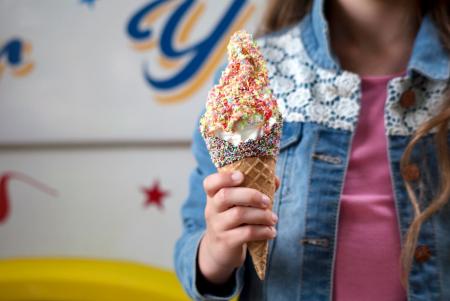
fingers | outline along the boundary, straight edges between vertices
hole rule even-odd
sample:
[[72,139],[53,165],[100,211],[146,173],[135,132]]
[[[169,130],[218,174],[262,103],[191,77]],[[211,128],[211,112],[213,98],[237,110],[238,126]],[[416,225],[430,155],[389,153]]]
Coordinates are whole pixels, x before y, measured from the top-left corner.
[[278,190],[278,189],[280,185],[280,180],[277,175],[276,177],[275,175],[275,183],[276,189],[274,190]]
[[220,189],[212,200],[214,206],[218,212],[224,211],[234,206],[243,206],[260,208],[264,209],[269,207],[271,202],[268,196],[261,193],[255,189],[243,187],[232,187],[230,188],[224,188]]
[[257,208],[249,207],[236,206],[224,212],[220,213],[217,217],[218,223],[217,230],[228,230],[244,225],[257,225],[274,226],[278,219],[275,213],[271,211]]
[[242,173],[238,171],[233,172],[215,173],[205,178],[203,184],[205,192],[208,196],[212,197],[221,189],[225,187],[231,187],[239,185],[243,181],[244,177]]
[[230,246],[239,246],[245,243],[252,241],[270,240],[276,237],[276,231],[274,227],[258,225],[245,225],[238,227],[228,231],[224,232],[227,241]]

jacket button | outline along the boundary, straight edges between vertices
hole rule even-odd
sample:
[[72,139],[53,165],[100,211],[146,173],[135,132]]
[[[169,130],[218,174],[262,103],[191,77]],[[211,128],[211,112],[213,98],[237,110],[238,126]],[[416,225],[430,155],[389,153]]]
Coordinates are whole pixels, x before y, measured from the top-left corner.
[[404,109],[410,108],[415,105],[416,101],[416,98],[415,93],[411,88],[403,93],[400,99],[400,104]]
[[418,166],[415,164],[408,164],[403,168],[402,175],[405,181],[414,181],[418,180],[420,176],[420,172]]
[[431,252],[428,246],[424,245],[419,245],[421,246],[417,246],[417,247],[414,254],[415,260],[420,263],[422,263],[428,260],[431,256]]

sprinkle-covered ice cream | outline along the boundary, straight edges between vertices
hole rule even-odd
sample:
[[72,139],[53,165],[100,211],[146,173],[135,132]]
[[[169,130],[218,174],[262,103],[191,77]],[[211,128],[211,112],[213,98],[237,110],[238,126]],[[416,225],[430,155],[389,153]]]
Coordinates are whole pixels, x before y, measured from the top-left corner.
[[269,81],[265,62],[257,46],[250,35],[244,31],[238,31],[231,38],[228,48],[228,57],[229,63],[222,74],[219,84],[213,87],[209,92],[206,107],[206,111],[200,122],[200,130],[206,142],[215,166],[220,167],[246,157],[267,155],[276,156],[278,152],[282,120],[276,101],[269,86]]

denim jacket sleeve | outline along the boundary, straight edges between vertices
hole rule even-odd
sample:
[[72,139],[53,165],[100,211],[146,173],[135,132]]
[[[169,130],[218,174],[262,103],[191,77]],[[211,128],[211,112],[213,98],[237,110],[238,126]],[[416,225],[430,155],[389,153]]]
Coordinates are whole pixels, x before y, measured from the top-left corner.
[[229,300],[236,296],[241,290],[243,286],[243,268],[238,269],[234,276],[234,284],[230,294],[226,296],[222,296],[210,294],[202,294],[199,289],[198,284],[199,277],[197,269],[197,255],[199,244],[203,236],[206,226],[204,218],[204,212],[206,201],[206,196],[203,187],[203,180],[207,176],[217,171],[211,160],[204,141],[197,127],[194,133],[192,147],[192,151],[196,160],[197,166],[191,173],[189,184],[189,194],[182,207],[181,211],[183,226],[183,233],[176,243],[174,256],[175,268],[178,276],[185,290],[192,299],[197,300]]

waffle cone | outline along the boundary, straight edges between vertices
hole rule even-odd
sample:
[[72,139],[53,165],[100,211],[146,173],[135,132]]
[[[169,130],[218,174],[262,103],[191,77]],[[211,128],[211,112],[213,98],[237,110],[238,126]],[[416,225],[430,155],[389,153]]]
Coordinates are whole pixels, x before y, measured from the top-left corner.
[[[244,183],[240,186],[256,189],[262,193],[266,194],[271,199],[270,210],[272,210],[274,194],[276,189],[275,178],[275,171],[276,159],[272,156],[262,156],[260,157],[248,157],[219,168],[219,172],[241,171],[244,175]],[[263,281],[265,277],[268,251],[268,240],[262,241],[254,241],[247,244],[257,275]]]

